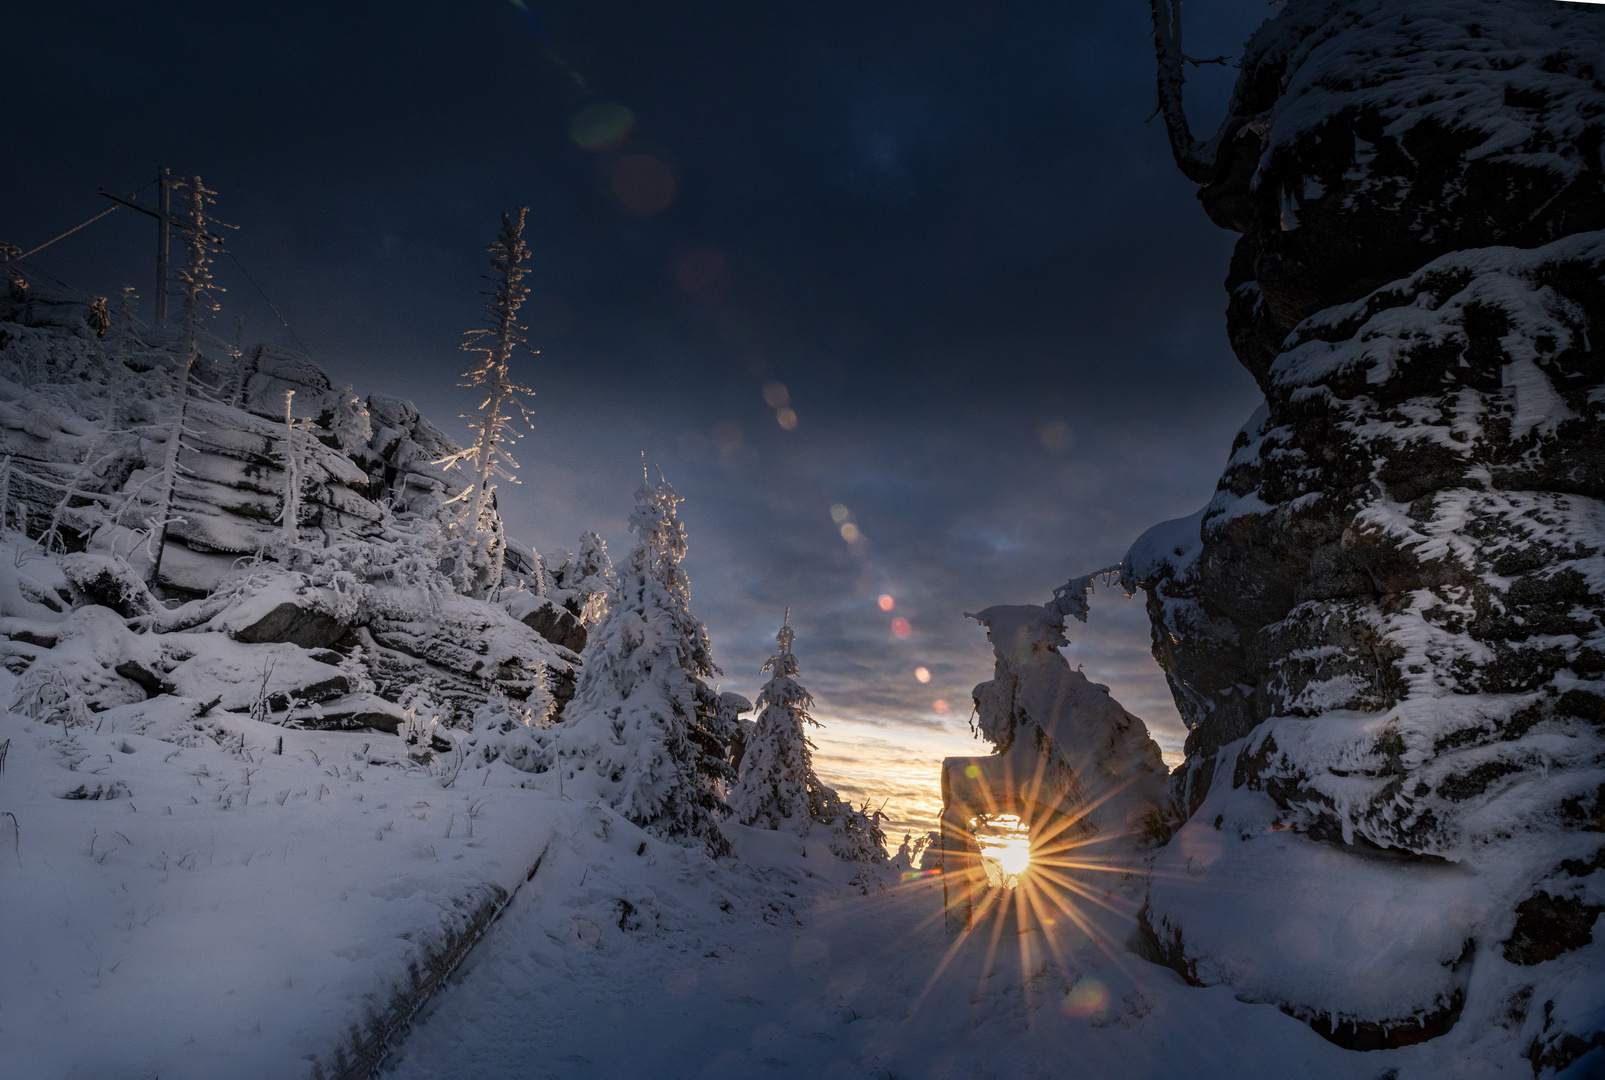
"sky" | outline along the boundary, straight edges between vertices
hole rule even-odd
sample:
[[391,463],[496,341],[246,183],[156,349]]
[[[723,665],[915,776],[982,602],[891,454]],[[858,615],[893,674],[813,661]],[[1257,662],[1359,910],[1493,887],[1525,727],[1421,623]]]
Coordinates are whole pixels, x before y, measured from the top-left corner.
[[[504,211],[528,205],[530,342],[514,374],[536,390],[518,485],[499,494],[512,533],[551,555],[595,528],[620,560],[632,542],[624,522],[645,461],[684,495],[693,611],[708,626],[725,687],[755,697],[784,612],[790,609],[802,679],[817,699],[819,771],[853,797],[884,802],[893,838],[931,819],[941,755],[987,752],[968,732],[971,688],[992,673],[985,633],[963,614],[994,604],[1043,602],[1065,580],[1115,563],[1146,527],[1202,507],[1259,393],[1225,343],[1223,280],[1233,237],[1210,226],[1170,158],[1155,100],[1147,5],[1135,0],[1067,4],[962,2],[656,3],[592,0],[129,5],[98,2],[17,6],[0,47],[13,101],[0,180],[0,240],[30,249],[110,206],[99,188],[150,200],[158,167],[203,178],[229,231],[220,332],[303,347],[338,383],[416,400],[434,421],[465,439],[462,333],[480,324],[488,245]],[[1103,590],[1064,653],[1145,721],[1173,764],[1185,735],[1150,646],[1141,600]],[[154,291],[154,223],[124,209],[53,245],[30,261],[92,295]],[[1187,6],[1189,54],[1233,56],[1270,9],[1260,0],[1200,0]],[[1205,65],[1188,75],[1195,129],[1214,130],[1234,71]]]

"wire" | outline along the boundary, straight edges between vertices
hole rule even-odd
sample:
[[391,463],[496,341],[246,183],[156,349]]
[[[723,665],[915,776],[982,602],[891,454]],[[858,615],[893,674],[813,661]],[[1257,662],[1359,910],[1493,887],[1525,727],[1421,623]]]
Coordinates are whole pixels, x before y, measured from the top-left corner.
[[263,300],[296,342],[304,354],[311,360],[311,354],[309,349],[267,296],[265,292],[239,261],[236,255],[231,251],[224,248],[224,252],[256,290]]
[[119,208],[115,202],[112,206],[77,226],[40,245],[32,250],[15,257],[23,260],[97,221]]

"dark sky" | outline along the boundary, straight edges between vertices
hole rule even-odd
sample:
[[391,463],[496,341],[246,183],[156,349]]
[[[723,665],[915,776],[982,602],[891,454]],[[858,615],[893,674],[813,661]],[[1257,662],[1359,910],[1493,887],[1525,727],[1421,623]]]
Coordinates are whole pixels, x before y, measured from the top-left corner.
[[[98,187],[131,194],[165,165],[214,187],[237,261],[220,261],[225,337],[243,313],[249,339],[291,340],[241,270],[248,272],[336,381],[416,399],[438,423],[461,432],[461,332],[478,324],[485,253],[503,210],[529,205],[534,294],[526,318],[541,355],[520,358],[516,374],[538,390],[520,485],[501,495],[514,531],[546,551],[572,546],[582,528],[598,528],[620,559],[643,450],[685,496],[694,610],[707,624],[730,687],[752,694],[784,607],[791,606],[804,678],[826,719],[859,717],[895,740],[929,729],[963,733],[971,686],[991,671],[984,634],[961,614],[992,603],[1041,602],[1066,578],[1115,562],[1144,527],[1201,507],[1258,393],[1225,344],[1222,281],[1232,238],[1210,226],[1169,158],[1155,103],[1147,5],[1137,0],[1072,3],[677,3],[469,0],[422,4],[329,2],[12,5],[0,49],[8,84],[0,240],[30,248],[104,208]],[[1175,748],[1181,735],[1136,602],[1104,596],[1069,652]],[[100,295],[128,282],[151,294],[153,223],[121,210],[33,259],[70,284]],[[1270,9],[1260,0],[1201,0],[1188,6],[1190,54],[1232,54]],[[1192,77],[1194,124],[1211,131],[1234,71],[1205,68]],[[847,545],[830,511],[844,506],[865,540]],[[797,427],[778,424],[774,384],[783,384]],[[907,639],[890,632],[893,614],[911,621]]]

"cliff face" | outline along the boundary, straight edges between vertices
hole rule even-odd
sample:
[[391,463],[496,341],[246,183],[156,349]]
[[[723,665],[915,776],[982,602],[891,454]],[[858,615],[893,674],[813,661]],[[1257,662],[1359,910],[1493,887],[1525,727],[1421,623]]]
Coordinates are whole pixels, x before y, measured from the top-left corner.
[[[88,303],[34,287],[24,300],[0,298],[0,546],[16,564],[0,574],[0,656],[13,674],[81,691],[87,710],[175,695],[232,711],[252,707],[307,725],[396,729],[406,705],[466,726],[486,700],[528,702],[536,715],[556,714],[572,694],[585,601],[605,604],[608,570],[599,539],[584,564],[547,567],[532,548],[513,543],[504,556],[504,587],[494,601],[465,595],[452,571],[451,498],[463,483],[438,462],[458,448],[409,402],[339,390],[304,356],[268,345],[226,351],[211,340],[190,376],[170,506],[163,517],[163,462],[177,417],[181,372],[169,337],[117,324],[97,335]],[[293,547],[282,528],[293,459],[297,513]],[[62,651],[93,624],[106,648]],[[142,633],[105,631],[105,617],[126,620]],[[292,436],[284,421],[287,401],[297,426]]]
[[[1605,899],[1605,373],[1605,16],[1575,4],[1372,2],[1291,4],[1252,39],[1202,201],[1215,223],[1242,233],[1227,279],[1230,342],[1267,397],[1237,439],[1214,499],[1201,515],[1152,529],[1127,556],[1127,584],[1146,589],[1155,650],[1191,732],[1174,785],[1192,820],[1167,853],[1198,887],[1159,884],[1150,892],[1151,945],[1186,974],[1278,1002],[1335,1040],[1359,1047],[1414,1041],[1449,1031],[1465,1010],[1483,1011],[1537,1068],[1564,1064],[1605,1040],[1596,1009],[1603,955],[1591,929]],[[1371,950],[1397,948],[1393,993],[1344,989],[1342,980],[1291,976],[1277,965],[1343,965],[1340,954],[1283,949],[1278,960],[1206,923],[1199,898],[1234,874],[1281,874],[1315,866],[1395,892],[1396,923],[1366,939]],[[1290,890],[1284,908],[1343,939],[1342,918]]]

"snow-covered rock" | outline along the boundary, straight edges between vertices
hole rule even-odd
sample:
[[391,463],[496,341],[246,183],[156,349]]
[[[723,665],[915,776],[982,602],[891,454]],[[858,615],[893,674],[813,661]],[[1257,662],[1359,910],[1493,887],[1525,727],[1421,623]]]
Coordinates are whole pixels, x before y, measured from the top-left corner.
[[[1605,808],[1605,373],[1600,332],[1605,316],[1605,92],[1597,73],[1605,21],[1567,4],[1369,0],[1359,3],[1291,3],[1250,42],[1205,206],[1218,223],[1243,233],[1227,281],[1231,343],[1267,396],[1237,439],[1215,497],[1200,515],[1151,530],[1126,557],[1126,582],[1146,589],[1156,652],[1191,731],[1175,787],[1193,817],[1157,865],[1147,913],[1154,949],[1186,974],[1289,1009],[1346,1046],[1390,1045],[1502,1024],[1508,1053],[1560,1068],[1605,1039],[1605,1017],[1563,1005],[1582,996],[1605,1001],[1602,973],[1580,962],[1605,885],[1599,832]],[[1327,943],[1293,965],[1267,939],[1282,923],[1314,927]],[[1249,889],[1267,914],[1222,928],[1219,898]],[[1359,960],[1362,943],[1388,960],[1385,993],[1360,990],[1372,959]],[[1363,926],[1333,898],[1353,893],[1355,905],[1394,907],[1394,916]],[[1326,895],[1303,884],[1308,873],[1341,880]]]
[[1066,643],[1060,606],[1052,605],[997,605],[970,616],[986,627],[995,657],[995,678],[974,688],[978,731],[997,751],[988,757],[951,757],[943,760],[941,846],[951,929],[968,926],[986,878],[971,826],[977,816],[1005,814],[1016,817],[1029,829],[1033,862],[1073,868],[1072,876],[1093,876],[1100,888],[1135,874],[1144,852],[1167,839],[1175,819],[1162,757],[1141,720],[1125,711],[1104,686],[1071,669],[1058,648]]

